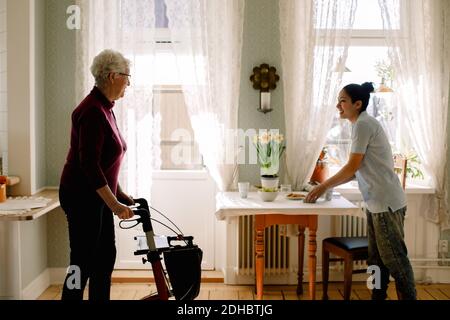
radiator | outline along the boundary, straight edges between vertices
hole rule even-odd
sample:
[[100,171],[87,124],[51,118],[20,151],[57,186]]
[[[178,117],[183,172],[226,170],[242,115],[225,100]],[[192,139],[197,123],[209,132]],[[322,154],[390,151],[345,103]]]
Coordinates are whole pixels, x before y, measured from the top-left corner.
[[349,216],[337,216],[338,223],[337,221],[338,229],[338,236],[342,237],[363,236],[367,236],[367,232],[366,219],[361,217]]
[[[289,243],[290,237],[286,236],[287,225],[274,225],[265,229],[264,241],[265,245],[265,274],[281,274],[288,273],[289,265]],[[255,243],[254,224],[254,216],[241,216],[239,219],[239,234],[238,245],[239,243],[238,256],[239,274],[246,275],[254,275],[255,254],[254,241]]]

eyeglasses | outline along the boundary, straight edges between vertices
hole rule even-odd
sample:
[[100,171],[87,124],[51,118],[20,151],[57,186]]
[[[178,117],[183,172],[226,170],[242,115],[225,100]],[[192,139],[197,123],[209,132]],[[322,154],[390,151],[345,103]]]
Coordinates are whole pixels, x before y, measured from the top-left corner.
[[130,78],[131,80],[131,75],[126,73],[120,73],[120,72],[117,74],[122,75],[127,77],[127,81],[129,85],[131,83]]

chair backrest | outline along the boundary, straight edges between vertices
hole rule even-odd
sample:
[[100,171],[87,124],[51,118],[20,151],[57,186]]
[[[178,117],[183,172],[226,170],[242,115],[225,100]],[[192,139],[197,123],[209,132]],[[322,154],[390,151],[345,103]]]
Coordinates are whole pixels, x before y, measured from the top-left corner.
[[394,171],[398,176],[402,186],[404,190],[406,186],[407,161],[407,160],[403,155],[399,154],[395,154],[393,155],[394,161]]

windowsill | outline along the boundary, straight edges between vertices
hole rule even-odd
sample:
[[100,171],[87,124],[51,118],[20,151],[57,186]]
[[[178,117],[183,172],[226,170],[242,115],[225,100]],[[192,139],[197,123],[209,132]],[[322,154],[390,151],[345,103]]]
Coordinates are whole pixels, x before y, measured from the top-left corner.
[[152,173],[152,178],[156,180],[204,180],[208,178],[209,174],[206,169],[200,169],[198,170],[154,170]]
[[[351,182],[347,183],[334,188],[334,190],[340,193],[349,200],[362,200],[360,192],[357,185],[356,180]],[[406,189],[406,195],[417,194],[415,195],[424,194],[435,194],[435,188],[427,186],[418,185],[411,182],[407,182]]]

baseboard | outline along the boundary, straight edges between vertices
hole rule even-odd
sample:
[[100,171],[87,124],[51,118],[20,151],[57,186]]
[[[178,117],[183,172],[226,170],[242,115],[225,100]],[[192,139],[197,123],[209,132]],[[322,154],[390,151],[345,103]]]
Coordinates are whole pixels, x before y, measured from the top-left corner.
[[66,276],[67,270],[67,268],[49,268],[50,282],[51,285],[56,285],[63,284]]
[[24,289],[22,291],[22,299],[25,300],[35,300],[49,287],[51,283],[50,278],[50,274],[49,269],[47,269],[43,272],[35,279]]
[[424,283],[433,283],[450,284],[450,266],[445,267],[439,266],[428,266],[425,268],[414,267],[413,265],[413,269],[416,281]]
[[[413,267],[416,283],[437,283],[446,284],[450,283],[450,267],[428,266],[425,268],[415,268]],[[292,271],[284,274],[264,274],[264,284],[275,285],[279,284],[290,285],[296,285],[298,281],[297,272]],[[239,274],[235,272],[236,268],[232,268],[233,272],[228,274],[225,281],[226,284],[239,285],[253,285],[255,282],[255,275],[251,273],[249,274]],[[343,271],[330,269],[329,274],[329,282],[342,282],[344,278]],[[353,274],[352,281],[357,282],[366,282],[370,275],[367,273],[361,273],[359,274]],[[316,271],[316,282],[318,283],[322,282],[322,274],[321,269],[319,266]],[[309,280],[309,273],[306,268],[303,275],[303,283],[308,282]],[[393,281],[392,276],[390,281]]]

